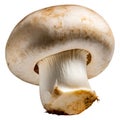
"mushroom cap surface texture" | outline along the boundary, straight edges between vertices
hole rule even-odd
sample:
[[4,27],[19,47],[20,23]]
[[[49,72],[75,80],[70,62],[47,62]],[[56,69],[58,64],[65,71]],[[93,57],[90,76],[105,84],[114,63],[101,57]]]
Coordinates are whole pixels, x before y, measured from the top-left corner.
[[76,5],[60,5],[58,6],[54,6],[42,9],[32,13],[27,16],[21,21],[19,22],[12,32],[7,43],[6,48],[6,60],[9,68],[11,72],[21,79],[27,82],[34,84],[39,84],[39,76],[37,72],[38,70],[37,63],[47,57],[55,54],[73,49],[79,49],[88,51],[89,55],[88,57],[89,63],[87,66],[87,72],[88,78],[91,78],[97,75],[103,71],[106,67],[110,61],[112,57],[114,49],[114,40],[112,32],[110,28],[106,22],[102,17],[92,10],[82,6]]

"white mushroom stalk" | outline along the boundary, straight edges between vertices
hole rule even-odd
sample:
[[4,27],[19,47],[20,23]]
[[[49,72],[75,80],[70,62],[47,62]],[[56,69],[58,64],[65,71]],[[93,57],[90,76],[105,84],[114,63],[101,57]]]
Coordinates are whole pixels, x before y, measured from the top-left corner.
[[40,94],[43,105],[46,108],[48,112],[59,114],[77,114],[81,112],[90,106],[97,98],[96,94],[95,93],[90,87],[89,83],[88,82],[86,67],[87,63],[87,58],[88,52],[87,52],[83,50],[72,50],[64,52],[63,52],[46,58],[41,61],[40,60],[38,64],[39,70],[39,74]]

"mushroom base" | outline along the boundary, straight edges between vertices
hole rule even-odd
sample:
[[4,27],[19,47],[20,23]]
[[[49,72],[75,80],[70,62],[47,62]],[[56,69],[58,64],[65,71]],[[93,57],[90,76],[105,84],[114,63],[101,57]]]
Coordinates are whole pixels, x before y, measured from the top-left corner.
[[[52,93],[54,99],[48,104],[45,104],[44,106],[48,113],[56,114],[61,115],[71,115],[78,114],[85,110],[86,109],[90,106],[91,106],[94,101],[99,99],[97,98],[99,97],[97,97],[95,92],[94,91],[86,90],[79,90],[71,92],[67,92],[63,93],[57,89],[56,89],[53,94]],[[60,94],[62,94],[57,96],[58,92]]]

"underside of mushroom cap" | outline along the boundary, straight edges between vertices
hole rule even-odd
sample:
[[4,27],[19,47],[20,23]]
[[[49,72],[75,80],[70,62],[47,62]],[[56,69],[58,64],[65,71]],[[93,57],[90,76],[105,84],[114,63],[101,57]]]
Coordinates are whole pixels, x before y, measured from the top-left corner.
[[114,39],[111,30],[108,25],[102,17],[93,11],[87,8],[81,6],[75,5],[62,5],[58,6],[55,6],[39,10],[33,13],[32,13],[26,17],[16,26],[11,34],[7,43],[6,50],[6,58],[9,69],[18,77],[23,80],[33,84],[38,84],[38,73],[36,73],[37,69],[37,63],[41,60],[49,56],[62,52],[69,50],[75,49],[79,49],[88,51],[91,57],[90,63],[87,66],[87,70],[88,78],[91,78],[97,75],[104,70],[110,61],[112,57],[114,48]]

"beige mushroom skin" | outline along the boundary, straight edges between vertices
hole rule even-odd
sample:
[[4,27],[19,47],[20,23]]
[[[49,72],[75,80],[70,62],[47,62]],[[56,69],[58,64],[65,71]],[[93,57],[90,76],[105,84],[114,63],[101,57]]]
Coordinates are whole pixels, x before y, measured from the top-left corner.
[[12,32],[8,40],[6,47],[6,60],[9,68],[11,72],[21,79],[25,81],[33,84],[40,85],[40,94],[43,106],[47,111],[51,113],[62,114],[79,114],[91,105],[94,101],[98,99],[95,93],[91,88],[87,80],[96,76],[100,73],[106,68],[110,61],[112,57],[114,49],[114,40],[112,32],[110,28],[106,22],[102,17],[92,10],[82,6],[76,5],[60,5],[58,6],[54,6],[39,10],[34,12],[27,16],[19,23],[17,25]]

